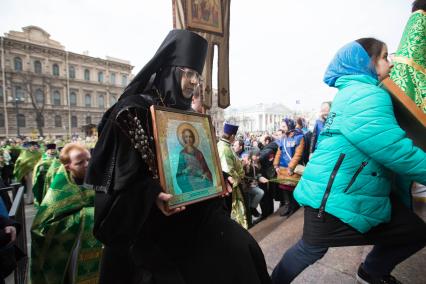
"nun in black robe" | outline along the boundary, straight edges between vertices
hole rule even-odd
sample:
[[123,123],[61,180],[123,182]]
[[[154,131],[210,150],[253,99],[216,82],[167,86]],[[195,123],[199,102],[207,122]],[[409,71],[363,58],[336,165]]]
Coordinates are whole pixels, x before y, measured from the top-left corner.
[[202,74],[208,43],[201,36],[186,30],[172,30],[168,35],[154,56],[136,76],[125,90],[118,102],[105,113],[98,127],[99,139],[93,152],[85,183],[96,191],[95,200],[95,216],[94,235],[105,245],[101,263],[100,283],[152,283],[159,284],[238,283],[245,284],[270,283],[263,253],[257,243],[247,231],[231,219],[223,209],[223,198],[216,198],[190,205],[185,210],[167,217],[159,208],[156,203],[158,196],[162,190],[154,171],[156,158],[149,107],[153,105],[162,105],[183,110],[190,110],[192,99],[183,97],[181,85],[182,68],[190,68]]

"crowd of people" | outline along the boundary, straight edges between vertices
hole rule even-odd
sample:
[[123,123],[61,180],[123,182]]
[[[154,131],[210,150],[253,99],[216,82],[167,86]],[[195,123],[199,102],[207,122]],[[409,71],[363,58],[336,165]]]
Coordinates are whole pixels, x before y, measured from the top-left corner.
[[[84,280],[97,279],[100,256],[102,250],[101,243],[95,239],[92,233],[93,225],[94,206],[93,201],[94,191],[85,188],[83,184],[90,155],[90,148],[95,144],[95,138],[86,139],[85,143],[74,141],[52,143],[43,139],[33,140],[29,138],[22,137],[15,139],[8,139],[1,141],[0,158],[1,187],[9,186],[14,182],[21,183],[25,188],[24,201],[26,205],[35,207],[36,214],[31,227],[31,262],[30,269],[32,283],[76,283]],[[10,209],[12,201],[7,193],[3,193],[0,200],[0,208],[4,208],[2,216],[2,223],[7,224],[5,232],[11,235],[11,244],[16,238],[16,234],[20,229],[20,224],[8,218],[7,213]],[[12,265],[1,267],[1,276],[6,277],[16,266],[16,255],[23,256],[19,248],[13,245],[10,249],[16,252],[7,254],[7,262]]]
[[[321,106],[320,115],[311,128],[303,117],[284,118],[276,132],[270,133],[266,132],[246,133],[237,132],[231,137],[229,132],[233,126],[236,131],[238,127],[227,122],[224,127],[224,134],[220,139],[219,145],[223,142],[227,142],[233,146],[229,148],[227,155],[231,155],[230,149],[241,165],[236,168],[240,169],[232,172],[232,180],[239,180],[240,191],[246,201],[245,206],[246,217],[249,227],[265,219],[275,211],[274,201],[279,202],[279,215],[284,216],[291,216],[299,207],[293,196],[292,192],[300,179],[302,173],[316,147],[318,136],[323,127],[331,106],[331,102],[324,102]],[[222,171],[229,173],[229,163],[222,162]],[[224,153],[223,149],[220,145],[218,153]]]
[[[284,118],[275,133],[240,133],[238,125],[225,123],[216,144],[226,190],[222,196],[171,209],[166,204],[173,196],[162,189],[158,176],[156,145],[150,107],[158,105],[189,112],[203,112],[202,95],[198,92],[207,51],[207,41],[199,35],[187,30],[171,30],[153,57],[132,80],[118,101],[104,115],[98,127],[99,138],[86,144],[81,141],[57,142],[26,139],[8,139],[1,142],[0,155],[0,188],[19,181],[25,188],[25,203],[35,207],[36,213],[31,229],[30,283],[137,283],[156,284],[213,283],[276,284],[289,283],[307,267],[323,257],[330,247],[368,245],[375,245],[358,269],[356,276],[359,283],[401,283],[390,274],[396,266],[426,245],[426,223],[412,211],[410,189],[414,181],[426,185],[426,153],[411,141],[397,123],[389,94],[378,83],[390,74],[396,83],[402,80],[413,90],[413,100],[424,107],[424,95],[414,86],[425,83],[419,76],[410,77],[403,74],[405,65],[398,66],[398,73],[392,72],[386,44],[374,38],[360,38],[343,46],[331,61],[324,75],[324,83],[339,90],[332,102],[324,102],[317,121],[310,128],[303,117]],[[304,206],[303,236],[283,256],[270,275],[261,248],[247,230],[275,212],[277,203],[279,215],[288,217]],[[196,190],[200,186],[212,186],[213,176],[201,151],[195,147],[195,134],[189,128],[181,132],[182,145],[176,177],[183,192]],[[4,264],[8,257],[18,257],[14,243],[21,229],[19,224],[8,218],[11,202],[8,194],[2,193],[0,200],[0,259]],[[412,20],[424,23],[413,27],[425,30],[425,0],[415,0]],[[397,53],[400,57],[417,52],[415,48],[402,43]],[[0,276],[5,278],[13,269],[13,260],[11,265],[1,267]],[[188,180],[188,169],[194,172],[198,180]],[[417,72],[417,65],[410,65],[409,75]],[[419,38],[403,37],[403,42]]]

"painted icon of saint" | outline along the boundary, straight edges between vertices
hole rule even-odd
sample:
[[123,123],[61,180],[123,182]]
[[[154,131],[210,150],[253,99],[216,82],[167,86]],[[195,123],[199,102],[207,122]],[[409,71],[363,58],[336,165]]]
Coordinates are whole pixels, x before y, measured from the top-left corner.
[[212,175],[205,160],[203,153],[197,148],[199,141],[199,136],[195,128],[191,124],[185,123],[178,126],[177,135],[180,143],[183,147],[179,154],[179,158],[178,167],[176,175],[177,183],[183,193],[202,189],[213,186]]

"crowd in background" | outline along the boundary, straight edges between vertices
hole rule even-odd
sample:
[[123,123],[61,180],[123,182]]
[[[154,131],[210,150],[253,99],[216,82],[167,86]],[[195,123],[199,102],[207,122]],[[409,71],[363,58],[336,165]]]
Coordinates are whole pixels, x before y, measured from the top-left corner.
[[241,191],[244,197],[249,227],[266,218],[277,210],[277,202],[280,216],[291,216],[299,207],[292,193],[302,173],[298,171],[307,164],[311,155],[315,150],[319,134],[323,127],[331,106],[331,102],[323,102],[321,106],[320,114],[314,125],[308,125],[304,117],[284,118],[278,129],[272,133],[267,132],[237,133],[231,142],[233,151],[240,161],[244,170],[242,174]]

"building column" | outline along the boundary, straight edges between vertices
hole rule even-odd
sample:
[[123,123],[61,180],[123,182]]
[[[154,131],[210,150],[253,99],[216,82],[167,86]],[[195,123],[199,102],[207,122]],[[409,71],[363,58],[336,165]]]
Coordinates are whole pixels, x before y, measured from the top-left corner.
[[5,137],[8,138],[9,136],[9,123],[7,107],[8,98],[8,94],[6,85],[5,66],[4,38],[2,36],[1,39],[1,60],[2,80],[3,100],[4,124],[5,122]]
[[263,119],[263,115],[261,114],[259,114],[258,119],[258,125],[257,130],[261,130],[262,126]]

